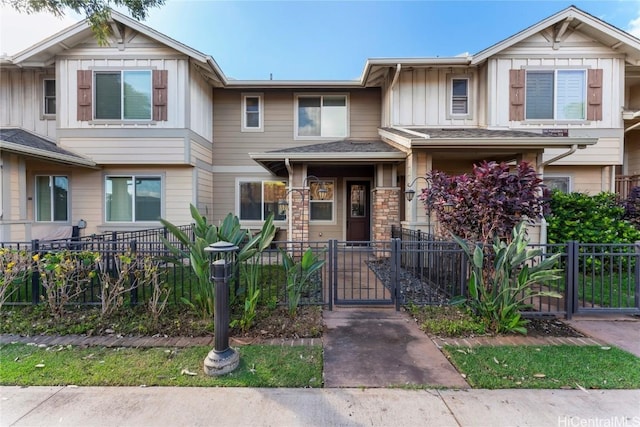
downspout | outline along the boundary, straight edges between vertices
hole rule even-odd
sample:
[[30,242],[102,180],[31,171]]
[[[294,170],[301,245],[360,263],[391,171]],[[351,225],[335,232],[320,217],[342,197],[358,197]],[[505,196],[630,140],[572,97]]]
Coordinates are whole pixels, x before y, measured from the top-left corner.
[[[537,165],[537,173],[540,178],[543,179],[544,173],[544,168],[550,164],[575,153],[578,148],[578,144],[573,144],[570,149],[566,152],[559,155]],[[540,226],[540,245],[547,245],[547,224],[546,220],[544,216],[542,216]]]
[[292,239],[292,194],[291,190],[293,187],[293,169],[290,163],[290,159],[285,157],[285,166],[289,174],[289,185],[287,205],[287,223],[288,221],[287,230],[287,240],[291,241]]

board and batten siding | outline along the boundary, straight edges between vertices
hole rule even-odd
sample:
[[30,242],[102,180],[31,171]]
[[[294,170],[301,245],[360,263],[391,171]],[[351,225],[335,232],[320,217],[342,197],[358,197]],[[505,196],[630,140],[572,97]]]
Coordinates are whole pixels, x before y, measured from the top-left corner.
[[191,130],[207,140],[211,142],[213,135],[213,90],[209,84],[202,76],[192,64],[189,71],[190,78],[188,103],[189,107],[188,111],[187,122]]
[[[58,92],[65,101],[60,105],[59,120],[60,128],[81,128],[138,127],[151,126],[155,128],[187,128],[190,124],[187,120],[191,105],[188,100],[194,95],[190,93],[190,67],[188,57],[127,27],[126,26],[125,43],[121,47],[115,42],[108,46],[99,46],[93,37],[89,37],[85,42],[73,47],[56,58],[56,74],[58,78]],[[167,120],[159,120],[146,123],[138,121],[134,124],[130,124],[125,121],[78,121],[78,70],[122,70],[124,69],[167,70]]]
[[[401,71],[400,75],[395,87],[391,89],[392,116],[391,121],[393,125],[402,126],[477,126],[477,114],[474,108],[478,101],[477,74],[475,68],[446,68],[442,69],[434,68],[418,68]],[[469,116],[464,118],[451,117],[447,110],[450,105],[451,90],[449,80],[452,76],[469,78],[468,94],[469,104]]]
[[56,120],[55,116],[43,118],[43,77],[54,78],[54,68],[46,70],[19,69],[21,70],[5,69],[0,70],[0,127],[19,127],[45,137],[55,140],[56,132]]

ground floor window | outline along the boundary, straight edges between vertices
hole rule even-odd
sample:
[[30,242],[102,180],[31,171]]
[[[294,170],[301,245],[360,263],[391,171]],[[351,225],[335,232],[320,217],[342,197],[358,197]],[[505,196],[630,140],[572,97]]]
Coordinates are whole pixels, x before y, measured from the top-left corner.
[[69,189],[67,176],[36,176],[36,204],[35,208],[36,214],[36,221],[46,222],[57,221],[68,221],[68,193]]
[[334,217],[334,181],[320,181],[318,182],[312,182],[309,184],[310,188],[310,213],[309,218],[313,221],[333,221]]
[[129,222],[156,221],[161,217],[162,209],[162,181],[160,177],[156,176],[107,176],[105,184],[106,210],[106,222]]
[[274,220],[286,220],[286,212],[279,207],[279,202],[285,198],[286,194],[286,182],[278,181],[247,180],[239,182],[239,216],[241,220],[251,220],[264,221],[272,212],[274,215]]
[[544,184],[550,191],[557,190],[562,192],[567,193],[571,192],[571,182],[570,177],[566,176],[544,176],[543,180]]

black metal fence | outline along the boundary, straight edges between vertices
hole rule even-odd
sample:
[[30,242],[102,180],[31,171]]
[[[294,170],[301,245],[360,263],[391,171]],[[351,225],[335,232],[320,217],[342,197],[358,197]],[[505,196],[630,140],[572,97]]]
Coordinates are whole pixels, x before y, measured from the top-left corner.
[[[640,314],[640,242],[632,244],[600,244],[582,243],[574,241],[562,244],[530,245],[542,249],[538,262],[544,258],[553,254],[560,254],[556,267],[561,270],[560,279],[537,284],[534,290],[549,291],[561,294],[564,298],[542,297],[532,297],[525,301],[530,308],[529,315],[563,315],[570,319],[573,314],[600,313],[606,312]],[[455,243],[434,241],[431,235],[418,231],[394,227],[392,231],[393,237],[402,239],[401,269],[411,272],[418,280],[414,289],[419,289],[420,284],[427,287],[430,292],[444,292],[445,296],[463,295],[465,291],[469,268],[468,262],[462,251]],[[417,304],[432,304],[438,302],[432,298],[420,299],[405,293],[406,297],[404,302],[411,301]]]
[[[298,260],[309,246],[318,259],[325,261],[323,267],[303,291],[301,304],[334,305],[377,305],[400,304],[435,305],[447,304],[452,297],[465,294],[470,267],[464,253],[454,242],[436,241],[429,234],[413,230],[393,228],[393,240],[382,242],[276,242],[257,258],[248,262],[260,264],[260,298],[262,302],[275,305],[287,303],[287,280],[283,265],[284,253]],[[564,298],[532,297],[527,302],[531,315],[549,314],[570,317],[574,314],[596,312],[640,313],[640,244],[590,244],[571,242],[565,244],[543,245],[541,259],[556,252],[560,254],[557,266],[562,272],[560,279],[536,285],[537,290],[558,292]],[[160,281],[170,289],[170,302],[193,301],[197,278],[191,268],[188,257],[175,260],[167,250],[160,235],[180,247],[180,243],[164,228],[137,232],[111,233],[66,240],[0,243],[0,248],[23,252],[26,258],[64,251],[75,254],[93,253],[100,258],[101,268],[110,275],[118,275],[121,256],[128,254],[136,259],[151,258],[159,264]],[[36,304],[41,301],[43,294],[40,272],[34,270],[28,277],[13,286],[13,292],[5,305]],[[73,304],[98,305],[101,300],[101,284],[98,276],[84,283],[82,292],[74,299]],[[135,305],[147,302],[152,290],[149,285],[133,286],[126,299],[129,304]],[[242,278],[234,283],[236,295],[243,292]],[[183,226],[182,230],[189,236],[192,232],[191,226]],[[137,280],[134,274],[130,281]]]

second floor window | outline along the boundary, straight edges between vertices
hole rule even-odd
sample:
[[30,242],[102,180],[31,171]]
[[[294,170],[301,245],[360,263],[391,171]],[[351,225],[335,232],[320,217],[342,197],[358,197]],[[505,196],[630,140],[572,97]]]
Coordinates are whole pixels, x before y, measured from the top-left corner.
[[347,95],[325,95],[319,96],[301,95],[297,97],[297,113],[296,136],[307,138],[317,137],[322,138],[332,137],[339,138],[347,136]]
[[457,79],[455,78],[451,80],[451,86],[452,90],[451,97],[451,115],[466,115],[469,113],[468,106],[469,95],[468,94],[468,87],[469,79]]
[[95,72],[95,119],[114,120],[151,120],[152,107],[151,71],[136,71]]
[[35,207],[36,215],[36,221],[41,222],[68,221],[68,193],[69,189],[67,176],[36,176],[36,203]]
[[43,113],[46,115],[56,115],[56,83],[54,79],[43,79]]
[[586,93],[585,70],[527,70],[526,75],[525,116],[526,120],[586,120]]
[[250,95],[243,95],[242,109],[243,113],[242,122],[242,131],[249,132],[258,132],[263,130],[263,109],[262,96],[258,94],[252,94]]

